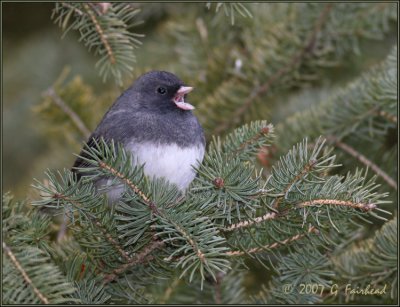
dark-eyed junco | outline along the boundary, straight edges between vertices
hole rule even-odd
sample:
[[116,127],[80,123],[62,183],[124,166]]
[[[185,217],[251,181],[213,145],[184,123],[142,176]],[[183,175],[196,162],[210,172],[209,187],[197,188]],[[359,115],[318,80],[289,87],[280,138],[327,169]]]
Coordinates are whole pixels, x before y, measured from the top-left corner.
[[[139,164],[144,164],[144,173],[150,177],[163,177],[184,192],[196,175],[193,166],[197,166],[203,159],[205,148],[205,139],[202,127],[191,111],[194,107],[185,101],[187,95],[193,88],[186,85],[172,73],[161,71],[151,71],[138,78],[115,102],[104,116],[100,123],[90,137],[88,141],[90,146],[92,139],[98,139],[102,137],[107,141],[112,139],[117,143],[121,143],[126,150],[130,151]],[[107,194],[111,202],[119,198],[123,190],[123,185],[108,189]],[[85,167],[85,161],[78,157],[72,169]],[[95,185],[103,187],[110,183],[111,179],[102,179]]]

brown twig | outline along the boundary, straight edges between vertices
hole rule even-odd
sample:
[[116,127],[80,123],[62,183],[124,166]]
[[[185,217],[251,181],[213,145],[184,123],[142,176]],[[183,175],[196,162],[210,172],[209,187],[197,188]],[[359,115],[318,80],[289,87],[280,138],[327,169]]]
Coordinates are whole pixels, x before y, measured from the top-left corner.
[[351,201],[347,201],[332,199],[315,199],[317,200],[313,200],[300,203],[296,205],[299,208],[307,207],[311,206],[320,205],[333,205],[350,207],[364,211],[370,211],[376,208],[376,205],[374,204],[356,203]]
[[306,236],[307,234],[312,233],[319,233],[319,231],[313,226],[311,226],[306,233],[300,234],[295,235],[280,242],[276,242],[272,244],[267,245],[260,247],[253,248],[247,251],[231,251],[224,253],[228,256],[241,256],[247,254],[251,254],[260,252],[264,251],[268,249],[274,249],[298,240]]
[[164,246],[164,242],[159,240],[154,240],[148,245],[143,248],[141,252],[140,252],[134,257],[129,260],[129,261],[113,271],[112,273],[104,275],[104,282],[107,283],[113,281],[116,277],[124,272],[128,269],[138,264],[141,264],[148,261],[152,260],[152,258],[148,257],[150,253],[157,249],[162,247]]
[[52,87],[45,91],[44,94],[46,96],[51,97],[53,102],[68,116],[69,116],[72,121],[86,139],[90,137],[91,132],[90,131],[86,126],[81,119],[61,98]]
[[105,35],[103,30],[100,25],[95,15],[87,4],[83,4],[83,6],[89,15],[100,37],[101,41],[105,47],[109,58],[111,63],[111,64],[115,64],[116,62],[112,49]]
[[11,250],[6,244],[3,240],[2,246],[4,250],[11,260],[13,264],[21,274],[28,285],[31,286],[34,292],[43,304],[49,304],[49,300],[36,288],[32,281],[19,262]]
[[173,291],[180,282],[182,280],[178,278],[176,278],[164,292],[164,296],[162,298],[159,303],[162,304],[166,304],[169,299],[170,298]]
[[333,136],[329,136],[328,139],[332,141],[336,147],[340,148],[342,150],[352,156],[366,166],[371,169],[379,176],[385,181],[386,181],[388,185],[395,189],[397,192],[397,182],[393,179],[377,165],[366,157],[347,144],[344,143],[335,137]]
[[272,213],[268,213],[262,216],[254,218],[255,219],[243,221],[238,223],[229,225],[228,227],[223,229],[222,231],[227,232],[236,230],[242,228],[250,226],[254,224],[260,223],[264,221],[275,219],[278,215],[277,213],[273,212]]
[[307,54],[312,53],[315,46],[317,36],[326,20],[327,16],[332,8],[332,4],[326,4],[324,8],[316,22],[313,30],[310,34],[303,48],[293,56],[287,65],[281,68],[274,74],[262,85],[258,87],[254,88],[241,107],[237,109],[235,113],[231,117],[230,115],[229,120],[224,122],[215,129],[213,134],[217,135],[228,128],[232,124],[236,124],[240,120],[242,116],[250,106],[257,97],[261,95],[265,95],[270,89],[273,84],[282,77],[291,71],[296,67]]
[[216,280],[214,286],[215,284],[215,304],[222,304],[222,293],[221,284],[224,277],[224,273],[220,272],[216,274]]

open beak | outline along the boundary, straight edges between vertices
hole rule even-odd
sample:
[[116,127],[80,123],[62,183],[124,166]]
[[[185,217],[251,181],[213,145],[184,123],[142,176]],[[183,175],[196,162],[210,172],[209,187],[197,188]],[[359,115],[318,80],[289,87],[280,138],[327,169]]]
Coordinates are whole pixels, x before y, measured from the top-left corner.
[[181,86],[176,93],[173,99],[173,101],[176,105],[179,108],[185,110],[192,110],[196,108],[192,105],[184,101],[184,96],[193,90],[193,87],[191,87]]

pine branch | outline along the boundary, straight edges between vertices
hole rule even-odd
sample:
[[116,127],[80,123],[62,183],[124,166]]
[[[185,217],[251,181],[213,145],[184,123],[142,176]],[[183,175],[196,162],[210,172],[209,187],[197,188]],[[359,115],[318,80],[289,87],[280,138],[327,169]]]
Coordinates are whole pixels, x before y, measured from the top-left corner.
[[105,304],[109,304],[110,299],[111,295],[107,293],[103,285],[98,282],[97,278],[91,277],[75,283],[77,290],[74,296],[80,299],[81,303],[87,305]]
[[333,199],[315,199],[317,200],[313,200],[300,203],[296,205],[298,208],[302,208],[312,206],[324,205],[328,205],[345,206],[357,209],[368,212],[376,208],[376,204],[355,203],[351,201],[345,201]]
[[384,142],[384,136],[388,134],[389,129],[395,129],[395,114],[398,102],[397,99],[397,48],[394,47],[384,62],[380,66],[375,67],[334,95],[330,97],[324,102],[305,111],[296,114],[288,118],[284,123],[277,126],[278,135],[280,135],[281,147],[284,150],[307,135],[312,140],[320,135],[336,137],[338,141],[342,141],[345,137],[357,140],[364,140],[371,144],[375,144],[378,142]]
[[141,43],[138,39],[142,35],[129,32],[129,28],[133,25],[132,21],[139,11],[138,9],[123,3],[113,3],[106,6],[103,5],[100,11],[94,4],[80,3],[57,3],[53,12],[52,18],[64,29],[64,36],[71,28],[80,32],[80,41],[84,41],[89,50],[95,49],[95,55],[99,55],[100,59],[96,63],[104,82],[111,73],[117,84],[121,86],[124,73],[131,74],[135,60],[134,49],[138,47]]
[[[265,185],[268,189],[261,189],[268,191],[267,196],[274,191],[277,197],[273,197],[272,208],[277,211],[278,206],[283,200],[287,199],[290,191],[295,188],[297,184],[303,180],[307,180],[307,177],[312,176],[314,181],[324,182],[322,178],[317,177],[319,173],[333,167],[334,156],[328,157],[327,155],[319,156],[325,141],[318,140],[316,144],[312,147],[307,146],[307,139],[292,149],[286,156],[281,158],[277,166],[273,166],[273,171]],[[252,227],[260,223],[278,218],[285,215],[289,212],[269,212],[259,216],[247,220],[243,220],[238,223],[230,225],[222,230],[225,232],[245,228]],[[259,192],[258,197],[263,196]]]
[[[320,227],[333,228],[339,232],[340,224],[345,223],[343,219],[348,219],[352,215],[361,217],[368,213],[380,218],[373,211],[377,210],[385,212],[376,206],[387,202],[381,199],[388,194],[377,194],[372,191],[377,188],[373,178],[368,183],[359,171],[352,175],[348,174],[345,178],[334,176],[330,177],[325,175],[321,178],[319,174],[334,166],[333,159],[326,154],[319,156],[322,149],[321,145],[314,145],[311,149],[304,141],[282,158],[278,167],[274,166],[272,175],[266,183],[267,193],[259,193],[264,205],[257,210],[257,215],[251,215],[246,219],[221,229],[222,233],[227,234],[229,244],[241,251],[234,251],[239,255],[271,245],[270,241],[281,242],[287,239],[287,234],[292,233],[306,223]],[[308,178],[301,176],[302,180],[293,185],[293,178],[298,178],[310,161],[313,161],[313,169],[308,169]],[[269,212],[258,215],[266,209],[270,210],[278,199],[281,203],[279,212]],[[324,235],[320,237],[329,244],[328,236]]]
[[[172,220],[174,219],[169,219],[169,222],[173,224],[178,232],[184,237],[191,246],[193,249],[195,253],[202,263],[203,263],[206,261],[205,256],[201,249],[200,249],[198,245],[192,236],[186,231],[177,223]],[[166,261],[170,261],[171,258],[172,260],[172,255],[166,259]]]
[[[242,17],[248,18],[252,18],[253,17],[251,13],[247,7],[244,4],[240,3],[229,3],[217,2],[216,5],[215,12],[217,13],[219,12],[221,7],[222,7],[224,12],[226,16],[230,17],[232,27],[235,23],[235,12],[239,13]],[[209,9],[211,9],[212,2],[207,2],[205,6]],[[229,4],[229,9],[228,7]]]
[[317,160],[311,159],[310,159],[308,163],[306,163],[303,169],[293,178],[282,192],[282,196],[275,198],[275,199],[272,205],[274,209],[278,209],[279,205],[279,204],[287,195],[287,194],[294,185],[301,180],[312,171],[314,167],[317,163]]
[[249,161],[254,161],[257,153],[262,147],[269,146],[274,136],[273,126],[265,121],[255,121],[236,129],[223,139],[216,137],[211,142],[207,153],[204,158],[201,166],[197,169],[198,175],[193,182],[193,186],[190,191],[191,197],[191,201],[196,202],[201,209],[208,212],[210,216],[217,215],[225,217],[220,222],[226,221],[232,223],[244,216],[248,215],[258,207],[258,198],[261,173],[256,170],[253,163],[249,163]]
[[[195,240],[177,221],[172,218],[164,211],[159,208],[152,202],[149,199],[140,189],[121,173],[116,170],[102,161],[100,161],[99,166],[104,169],[111,172],[111,174],[119,178],[131,188],[135,194],[138,194],[143,200],[151,209],[154,214],[159,218],[165,220],[175,228],[191,246],[193,250],[202,263],[206,263],[204,264],[207,265],[207,260],[204,253],[198,245]],[[168,259],[172,259],[172,254],[166,261],[170,261]],[[160,236],[162,232],[157,235]]]
[[172,283],[170,283],[170,284],[164,292],[164,294],[162,298],[160,299],[159,303],[162,304],[166,304],[169,300],[173,292],[179,284],[181,281],[181,279],[177,278],[176,277]]
[[[102,177],[112,178],[125,184],[129,189],[122,202],[116,209],[125,215],[116,217],[117,221],[124,221],[129,218],[125,214],[138,209],[124,203],[133,203],[139,205],[144,202],[154,215],[153,221],[149,218],[138,228],[136,224],[132,226],[132,231],[124,225],[119,226],[120,230],[124,230],[125,234],[119,236],[130,240],[126,233],[134,237],[135,243],[150,227],[150,222],[153,230],[156,230],[156,236],[166,244],[172,244],[175,248],[167,259],[171,259],[177,254],[184,254],[175,265],[184,268],[181,277],[190,270],[190,279],[192,279],[195,272],[200,271],[202,281],[205,279],[204,270],[214,276],[214,270],[222,271],[228,267],[228,261],[220,257],[227,248],[223,246],[224,238],[218,236],[218,230],[210,223],[209,219],[198,215],[196,211],[183,208],[182,212],[176,207],[170,206],[172,200],[176,200],[179,194],[176,188],[171,189],[163,180],[153,181],[143,180],[143,166],[139,165],[133,166],[131,154],[126,151],[121,144],[116,147],[112,141],[108,142],[103,139],[93,141],[92,148],[88,144],[80,157],[87,163],[86,167],[77,169],[82,173],[84,182],[89,182],[95,178]],[[152,191],[153,201],[142,190],[140,186],[148,191]],[[138,195],[141,201],[136,201]],[[158,196],[159,201],[155,200]]]
[[44,96],[46,96],[50,97],[55,104],[67,115],[82,134],[84,138],[88,139],[91,134],[90,130],[88,129],[76,112],[75,112],[62,100],[60,96],[59,97],[54,89],[55,88],[50,87],[49,89],[44,92]]
[[279,242],[277,242],[260,247],[252,248],[248,250],[242,251],[230,251],[226,252],[226,255],[235,257],[237,256],[241,256],[251,254],[258,253],[284,246],[288,244],[303,238],[308,234],[313,233],[317,234],[320,232],[313,226],[311,226],[306,233],[298,234],[296,235]]
[[44,295],[44,294],[39,291],[33,283],[31,279],[23,268],[18,260],[11,250],[4,241],[2,244],[4,250],[12,262],[13,264],[23,277],[25,281],[33,290],[36,295],[43,304],[49,304],[49,300]]
[[[332,260],[334,265],[336,282],[346,284],[350,281],[356,285],[362,288],[369,284],[375,287],[381,285],[387,287],[387,291],[390,291],[390,295],[391,299],[396,299],[398,290],[398,255],[397,224],[397,218],[394,218],[383,225],[372,237],[360,242],[356,242],[343,251],[335,255]],[[352,300],[352,297],[347,297],[346,300]]]
[[[60,271],[51,258],[38,248],[25,244],[17,243],[24,237],[27,232],[22,229],[15,228],[6,234],[7,242],[3,241],[3,249],[4,253],[2,271],[2,302],[6,304],[15,304],[19,305],[30,304],[51,304],[78,303],[80,301],[70,296],[76,291],[73,286]],[[30,224],[30,230],[36,226]],[[12,248],[9,247],[13,244]]]
[[[44,185],[39,181],[33,186],[43,194],[43,200],[35,201],[33,205],[58,209],[62,208],[66,213],[76,211],[79,222],[78,227],[74,230],[79,234],[75,237],[83,245],[90,249],[94,247],[96,240],[100,239],[106,246],[111,248],[98,249],[96,248],[89,251],[92,252],[101,252],[97,257],[101,261],[106,260],[105,253],[113,260],[110,261],[120,261],[118,256],[126,261],[130,260],[128,254],[120,243],[118,237],[113,233],[113,213],[107,204],[102,202],[102,197],[97,194],[93,184],[80,180],[78,181],[76,175],[70,172],[65,170],[64,174],[59,173],[59,179],[50,172],[46,173],[52,186]],[[77,225],[74,214],[70,214],[73,224]],[[99,233],[95,234],[96,230]]]
[[222,302],[221,284],[223,280],[224,275],[220,273],[218,275],[217,273],[217,278],[214,284],[215,290],[215,304],[221,304]]
[[65,2],[61,2],[60,4],[65,7],[72,10],[74,12],[80,15],[84,15],[85,13],[78,8],[71,5]]
[[238,229],[247,227],[252,226],[257,223],[260,223],[265,221],[274,219],[278,217],[279,216],[277,213],[274,212],[270,213],[266,213],[265,215],[258,217],[255,218],[251,220],[246,220],[235,224],[231,224],[227,227],[221,230],[225,232],[234,231]]
[[[131,261],[130,257],[127,254],[124,250],[119,244],[112,236],[104,227],[102,224],[95,216],[91,215],[87,215],[87,216],[92,223],[99,229],[106,239],[115,249],[126,261]],[[84,208],[84,205],[62,194],[58,193],[57,193],[53,196],[56,201],[62,199],[60,200],[64,201],[73,205],[77,208]]]
[[115,58],[113,50],[112,50],[107,38],[106,37],[103,30],[98,21],[95,15],[92,11],[87,4],[83,4],[83,7],[86,11],[95,26],[96,30],[100,37],[101,41],[106,49],[109,58],[112,65],[113,64],[114,65],[116,61]]
[[135,185],[132,181],[123,174],[119,172],[115,169],[109,165],[102,161],[99,161],[99,164],[100,168],[104,169],[110,172],[110,174],[115,176],[118,178],[130,188],[135,194],[139,195],[142,199],[149,207],[154,214],[159,215],[161,214],[157,208],[157,205],[152,202],[139,188],[139,187]]
[[[139,276],[136,274],[129,275],[125,274],[122,278],[106,284],[107,288],[107,293],[111,294],[111,304],[146,304],[153,303],[154,299],[147,294],[147,288],[142,285],[140,280],[138,280]],[[161,275],[160,271],[157,271],[157,276]],[[136,273],[140,274],[141,270]]]
[[[295,305],[320,303],[322,299],[319,291],[305,291],[301,293],[299,287],[302,285],[318,285],[319,288],[331,289],[332,283],[332,279],[335,275],[331,267],[331,261],[324,253],[317,249],[305,244],[302,246],[294,246],[286,256],[280,257],[276,269],[278,276],[270,282],[268,287],[263,286],[262,290],[256,298],[258,304],[295,304]],[[294,291],[288,291],[288,285],[292,286]]]
[[256,153],[263,147],[268,146],[274,137],[274,128],[272,124],[269,124],[265,121],[253,121],[248,125],[244,125],[236,129],[231,133],[227,135],[224,141],[223,147],[223,151],[234,156],[239,156],[243,160],[247,162],[249,158],[253,158]]
[[115,248],[123,258],[127,261],[131,261],[131,259],[123,249],[113,237],[105,230],[103,226],[98,220],[94,220],[94,223],[100,230],[104,235],[108,242],[109,240],[110,244],[114,246]]
[[262,85],[254,88],[241,107],[237,109],[233,116],[229,117],[229,121],[225,121],[221,124],[215,128],[213,134],[219,134],[224,131],[230,126],[238,123],[241,119],[243,115],[249,108],[255,99],[261,95],[266,95],[271,87],[276,82],[288,73],[292,71],[292,69],[301,63],[302,60],[305,56],[313,51],[318,33],[320,32],[323,26],[327,19],[327,17],[332,8],[333,4],[326,4],[315,24],[313,29],[308,38],[302,50],[295,54],[292,58],[287,65],[281,68],[274,74]]
[[397,182],[394,180],[376,164],[370,160],[362,154],[349,145],[341,141],[337,138],[333,136],[328,137],[328,139],[332,141],[334,144],[336,146],[348,154],[354,157],[355,158],[367,167],[374,171],[375,173],[387,182],[387,184],[397,191],[398,187],[397,186]]
[[201,288],[208,272],[215,281],[216,272],[224,272],[230,268],[229,263],[224,254],[224,252],[228,249],[225,245],[225,239],[219,235],[218,229],[213,225],[208,217],[202,216],[199,211],[189,210],[182,206],[183,211],[179,210],[181,206],[170,211],[159,219],[159,223],[155,225],[157,230],[157,235],[167,244],[171,244],[175,249],[163,260],[167,262],[172,262],[174,266],[182,268],[183,270],[180,276],[181,277],[190,272],[189,281],[192,282],[195,272],[199,272],[201,277]]
[[107,283],[112,281],[119,275],[123,273],[130,268],[139,264],[142,264],[151,261],[152,259],[150,255],[154,250],[161,248],[165,246],[165,242],[157,240],[153,240],[150,244],[145,247],[138,253],[126,263],[121,266],[113,271],[111,274],[108,274],[104,275],[104,282]]

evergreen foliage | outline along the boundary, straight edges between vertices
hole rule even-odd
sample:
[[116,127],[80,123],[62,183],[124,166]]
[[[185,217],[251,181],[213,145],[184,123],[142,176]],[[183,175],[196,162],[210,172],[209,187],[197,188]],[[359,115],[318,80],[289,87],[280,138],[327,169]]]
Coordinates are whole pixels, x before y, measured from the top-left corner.
[[[199,107],[199,115],[208,132],[218,135],[252,119],[258,119],[269,116],[270,102],[274,100],[274,95],[317,82],[324,69],[339,65],[349,53],[359,53],[359,40],[364,37],[378,39],[389,30],[389,22],[397,18],[394,3],[349,5],[345,3],[330,4],[310,3],[274,3],[262,8],[262,4],[251,4],[248,9],[252,11],[253,18],[242,19],[241,24],[234,27],[227,27],[225,20],[219,20],[215,25],[206,18],[197,18],[196,23],[186,23],[170,22],[167,29],[176,40],[177,52],[183,65],[182,72],[186,79],[201,84],[201,90],[194,94],[202,103]],[[213,112],[214,109],[223,110],[219,113]],[[188,18],[195,18],[188,13]]]
[[397,164],[393,162],[397,154],[397,144],[392,135],[397,128],[397,109],[398,105],[397,80],[397,48],[394,47],[384,62],[377,67],[373,68],[362,76],[354,81],[345,88],[337,91],[334,95],[318,105],[290,117],[277,126],[278,135],[283,139],[279,148],[284,152],[290,145],[306,136],[313,140],[323,134],[341,157],[341,161],[345,162],[342,173],[353,168],[355,163],[361,166],[367,166],[371,169],[371,173],[379,176],[380,182],[384,182],[392,189],[397,190],[397,184],[394,179],[398,171]]
[[[335,270],[340,274],[336,275],[336,280],[342,281],[355,283],[353,287],[365,288],[369,285],[375,288],[386,288],[386,292],[389,294],[386,299],[386,303],[398,296],[398,289],[397,266],[398,260],[397,237],[397,217],[384,224],[373,237],[364,241],[357,245],[354,245],[332,258]],[[353,294],[346,298],[346,301],[355,301],[357,296]],[[366,276],[371,276],[371,279],[366,279]]]
[[71,3],[61,2],[56,4],[53,14],[54,21],[64,30],[64,35],[71,30],[78,30],[80,34],[80,41],[83,41],[89,50],[94,49],[94,54],[100,57],[96,65],[104,81],[108,80],[110,73],[118,85],[122,85],[123,75],[131,73],[136,59],[133,52],[141,43],[139,39],[142,35],[130,32],[129,29],[137,23],[134,19],[138,12],[137,9],[128,4],[122,3]]
[[3,293],[3,303],[8,304],[49,304],[72,303],[79,302],[70,296],[75,292],[74,285],[65,277],[57,266],[52,260],[49,254],[51,250],[48,239],[50,219],[42,216],[37,212],[30,211],[24,212],[25,204],[22,202],[14,202],[12,198],[9,194],[5,194],[2,199],[3,233],[3,240],[2,244],[3,252],[3,272],[2,277]]
[[[240,3],[229,3],[218,2],[215,6],[215,12],[218,13],[222,6],[225,15],[229,17],[230,17],[231,23],[233,26],[235,23],[235,14],[236,12],[242,16],[243,17],[252,17],[251,13],[244,4]],[[213,3],[208,1],[206,5],[208,9],[211,9]]]
[[[277,105],[285,105],[289,93],[299,93],[305,84],[321,85],[320,80],[352,53],[361,54],[360,39],[381,40],[397,19],[393,3],[270,3],[266,4],[210,3],[206,5],[195,4],[180,18],[169,18],[163,25],[168,40],[172,38],[178,60],[176,67],[185,83],[197,85],[192,99],[199,102],[196,112],[209,135],[206,154],[186,194],[162,179],[151,180],[145,176],[142,165],[135,164],[135,158],[119,144],[99,139],[85,146],[80,157],[85,160],[87,167],[78,169],[83,175],[79,180],[72,170],[46,170],[46,180],[35,180],[33,186],[39,195],[31,202],[15,202],[9,194],[3,195],[3,302],[8,304],[41,303],[123,304],[172,303],[231,304],[235,303],[292,304],[361,302],[394,303],[397,299],[397,222],[390,214],[398,215],[392,203],[397,200],[397,166],[393,166],[397,154],[397,46],[393,47],[385,61],[366,72],[348,85],[335,89],[331,97],[323,101],[310,101],[308,109],[299,111],[274,126],[266,120]],[[52,17],[66,33],[71,29],[80,31],[81,40],[100,57],[98,64],[103,79],[112,76],[120,86],[126,74],[132,71],[138,35],[128,31],[133,21],[144,16],[182,16],[167,6],[144,5],[140,14],[137,5],[116,3],[57,3]],[[99,98],[78,76],[67,83],[65,73],[44,93],[42,103],[35,109],[60,136],[64,134],[76,142],[86,138],[98,119],[93,116],[95,107],[106,108],[104,101],[110,100],[110,92]],[[122,197],[114,204],[109,204],[104,190],[97,188],[94,182],[100,178],[110,179],[111,184],[123,188]],[[387,294],[364,297],[346,294],[346,284],[364,289],[368,286],[386,290]],[[251,284],[254,265],[262,268],[263,278],[258,288]],[[59,221],[50,215],[62,216],[68,225],[64,233]],[[303,285],[317,286],[315,291],[301,291]]]

